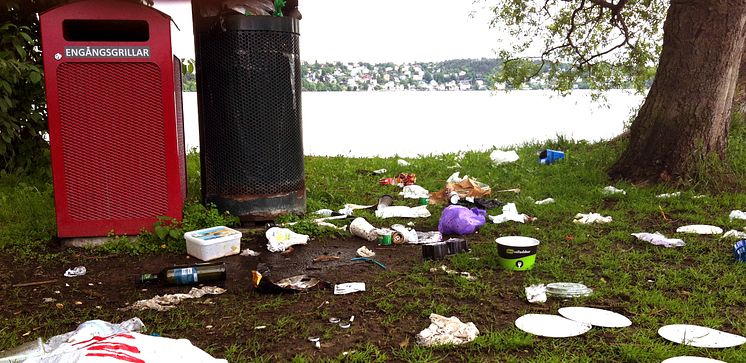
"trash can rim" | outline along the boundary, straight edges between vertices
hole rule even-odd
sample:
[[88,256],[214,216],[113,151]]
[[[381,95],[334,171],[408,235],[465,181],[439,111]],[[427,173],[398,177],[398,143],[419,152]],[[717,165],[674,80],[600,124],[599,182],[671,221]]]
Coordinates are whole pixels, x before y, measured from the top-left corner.
[[209,31],[215,29],[222,29],[228,31],[273,31],[300,34],[299,29],[299,21],[291,17],[263,16],[249,16],[237,14],[227,15],[200,18],[195,28],[195,32],[200,32]]

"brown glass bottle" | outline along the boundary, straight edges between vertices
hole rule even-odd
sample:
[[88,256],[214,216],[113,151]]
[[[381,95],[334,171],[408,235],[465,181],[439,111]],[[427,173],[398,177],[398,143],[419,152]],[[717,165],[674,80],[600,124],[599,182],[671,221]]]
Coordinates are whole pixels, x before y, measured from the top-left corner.
[[207,283],[224,281],[226,278],[226,270],[225,263],[202,263],[191,265],[177,266],[165,268],[157,274],[152,274],[146,273],[139,276],[136,281],[141,284],[158,283],[165,286],[190,285],[194,285]]

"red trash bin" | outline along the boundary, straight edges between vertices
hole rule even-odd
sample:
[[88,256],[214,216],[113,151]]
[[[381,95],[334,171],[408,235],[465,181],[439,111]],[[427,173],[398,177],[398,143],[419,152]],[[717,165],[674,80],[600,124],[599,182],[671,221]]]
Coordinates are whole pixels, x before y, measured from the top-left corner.
[[150,229],[160,215],[181,219],[183,204],[186,197],[186,173],[181,96],[181,63],[171,52],[170,19],[167,15],[147,6],[113,0],[88,0],[70,3],[51,9],[40,16],[54,188],[58,237],[105,236],[109,233],[135,235],[143,229]]

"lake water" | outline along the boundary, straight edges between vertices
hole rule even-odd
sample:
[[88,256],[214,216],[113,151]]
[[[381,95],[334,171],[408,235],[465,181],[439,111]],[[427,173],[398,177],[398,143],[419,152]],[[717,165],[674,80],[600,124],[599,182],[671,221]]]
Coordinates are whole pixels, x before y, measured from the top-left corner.
[[[395,156],[410,157],[419,155],[448,153],[466,150],[484,150],[494,147],[508,147],[526,142],[554,139],[559,135],[576,140],[597,141],[614,137],[623,131],[623,127],[645,96],[619,90],[608,92],[606,106],[591,102],[589,91],[579,90],[566,97],[560,97],[555,92],[540,90],[523,90],[506,93],[481,91],[466,92],[304,92],[302,96],[304,151],[306,155],[344,156]],[[196,92],[184,93],[185,136],[188,147],[199,146]]]

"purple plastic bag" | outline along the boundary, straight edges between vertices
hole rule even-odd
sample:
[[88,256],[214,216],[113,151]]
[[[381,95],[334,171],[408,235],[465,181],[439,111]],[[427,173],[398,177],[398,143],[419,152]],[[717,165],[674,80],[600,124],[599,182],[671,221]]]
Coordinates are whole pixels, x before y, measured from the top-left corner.
[[478,229],[486,223],[486,211],[476,208],[469,209],[463,206],[457,205],[448,205],[443,211],[439,223],[438,229],[441,234],[455,234],[462,235],[474,233]]

